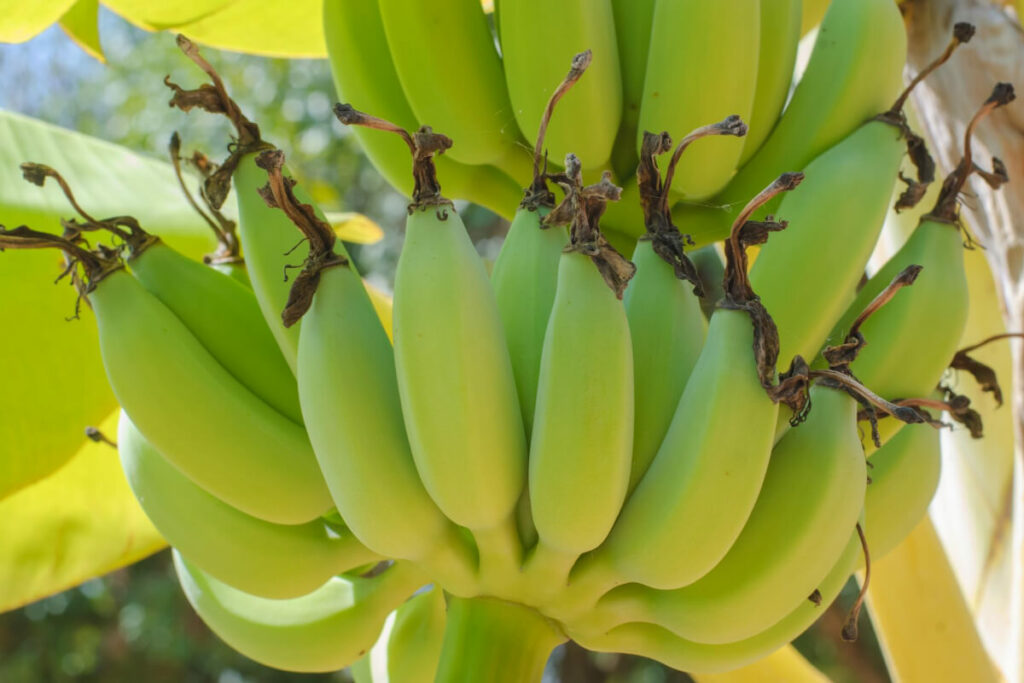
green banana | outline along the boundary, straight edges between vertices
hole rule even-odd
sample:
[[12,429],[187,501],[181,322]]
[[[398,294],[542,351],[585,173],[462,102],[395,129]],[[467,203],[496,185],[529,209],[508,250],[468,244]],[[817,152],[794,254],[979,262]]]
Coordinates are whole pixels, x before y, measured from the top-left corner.
[[699,580],[683,588],[660,592],[634,583],[614,589],[599,601],[594,611],[605,610],[624,622],[650,619],[683,638],[699,643],[726,644],[753,637],[786,617],[794,605],[812,593],[842,555],[865,504],[866,470],[856,423],[857,402],[843,390],[817,386],[811,389],[812,408],[805,424],[789,432],[774,449],[759,497],[742,532],[722,560]]
[[[892,0],[833,0],[819,30],[818,37],[807,67],[780,119],[759,149],[707,206],[680,205],[675,216],[677,224],[686,226],[698,245],[721,239],[745,199],[763,187],[783,169],[803,169],[813,159],[846,137],[868,119],[887,108],[901,89],[903,67],[906,59],[906,35],[899,9]],[[776,213],[776,203],[769,203],[755,217]]]
[[[760,34],[760,0],[734,0],[730,2],[706,2],[702,0],[656,0],[637,133],[637,149],[643,144],[643,131],[688,130],[736,114],[748,122],[752,113],[757,78]],[[678,165],[674,194],[696,200],[712,196],[728,183],[735,171],[743,148],[743,140],[727,140],[718,145],[693,149]]]
[[535,146],[533,180],[517,210],[492,271],[491,280],[511,359],[522,416],[527,436],[531,433],[535,407],[542,346],[555,295],[559,258],[569,238],[564,227],[543,224],[543,219],[555,205],[554,196],[548,188],[542,169],[542,152],[545,135],[555,106],[581,76],[590,64],[591,52],[587,51],[574,56],[569,73],[552,95],[541,120]]
[[201,345],[181,321],[163,304],[125,271],[121,263],[104,252],[92,253],[70,241],[23,227],[0,231],[0,245],[9,248],[59,248],[70,258],[70,269],[80,266],[86,275],[75,275],[73,280],[94,311],[98,329],[101,354],[114,395],[152,445],[198,485],[225,502],[254,517],[282,524],[298,524],[314,520],[331,507],[330,497],[303,429],[255,396],[226,371]]
[[[796,355],[812,359],[853,297],[882,227],[908,141],[916,140],[922,144],[914,153],[923,183],[912,184],[897,203],[897,209],[917,203],[912,191],[920,192],[931,179],[930,159],[918,160],[921,155],[928,156],[922,141],[909,131],[901,106],[914,86],[950,56],[957,46],[969,40],[974,27],[960,24],[948,48],[927,69],[923,70],[885,113],[871,120],[806,165],[808,179],[800,191],[784,198],[778,208],[792,226],[762,249],[751,269],[750,279],[780,331],[780,358],[786,361]],[[910,260],[891,268],[866,297],[858,298],[852,309],[858,313],[907,265],[923,262]],[[923,291],[920,281],[910,292],[903,293],[891,307],[902,308]],[[873,343],[863,352],[872,354],[887,347],[866,328],[863,333]],[[862,378],[874,391],[890,396],[872,381]],[[888,316],[894,309],[886,308],[879,315]],[[796,290],[791,283],[803,283]]]
[[870,457],[870,479],[864,503],[866,524],[870,532],[868,538],[873,559],[880,559],[901,543],[927,514],[929,504],[937,489],[941,467],[940,438],[939,431],[928,425],[910,425],[902,429]]
[[556,293],[544,340],[534,422],[529,455],[529,486],[532,515],[539,537],[535,555],[553,554],[571,560],[601,544],[612,526],[624,500],[628,484],[633,434],[633,361],[628,320],[620,297],[636,268],[604,241],[597,224],[604,201],[618,199],[619,189],[606,178],[598,185],[583,186],[580,162],[571,155],[566,159],[566,175],[558,180],[567,193],[564,202],[544,219],[554,225],[570,223],[570,243],[560,258]]
[[[679,402],[664,440],[648,471],[627,502],[606,542],[574,570],[572,580],[588,585],[587,573],[607,576],[603,590],[620,583],[637,582],[661,589],[679,588],[698,580],[720,561],[740,533],[757,498],[768,463],[778,406],[765,392],[765,375],[774,373],[774,360],[763,355],[757,362],[751,353],[755,334],[747,311],[756,306],[756,297],[745,279],[746,259],[743,248],[750,243],[744,226],[747,217],[766,200],[799,184],[803,174],[784,174],[752,200],[738,217],[728,246],[729,264],[724,275],[727,288],[726,306],[742,310],[720,309],[712,316],[705,344]],[[743,428],[737,428],[736,418],[742,414]]]
[[259,663],[288,671],[305,672],[330,672],[346,667],[363,655],[375,642],[388,615],[423,583],[423,576],[412,566],[398,563],[372,578],[334,577],[307,595],[286,600],[275,600],[253,596],[233,588],[207,575],[179,552],[174,550],[174,566],[183,591],[189,603],[207,626],[231,647]]
[[175,313],[219,362],[239,381],[283,415],[300,424],[302,420],[295,378],[264,320],[257,301],[252,292],[236,280],[188,258],[158,242],[131,254],[128,263],[133,275]]
[[455,523],[473,530],[491,530],[509,520],[525,483],[526,443],[509,355],[495,298],[484,266],[451,203],[441,196],[431,155],[448,148],[452,141],[425,128],[412,135],[390,123],[360,113],[345,105],[338,105],[334,111],[343,124],[367,126],[401,134],[414,155],[416,184],[406,226],[406,237],[395,276],[394,353],[400,398],[413,457],[425,487],[442,511]]
[[638,123],[652,29],[655,0],[611,0],[615,25],[623,94],[622,117],[612,152],[612,165],[618,177],[624,179],[632,176],[638,161],[636,142]]
[[[850,303],[883,224],[905,149],[899,127],[876,119],[867,123],[806,166],[807,181],[798,191],[783,199],[778,211],[789,223],[789,228],[761,249],[749,273],[752,283],[780,330],[780,358],[786,361],[796,355],[812,359],[827,337],[834,323]],[[882,283],[887,285],[899,268]]]
[[[356,103],[366,111],[371,111],[409,130],[417,128],[417,119],[405,95],[389,49],[378,2],[353,2],[346,0],[325,0],[323,4],[325,39],[336,88],[342,100]],[[456,197],[472,200],[509,219],[518,200],[520,185],[493,166],[468,166],[443,157],[435,161],[446,182],[447,189]],[[391,185],[408,197],[414,189],[409,172],[408,150],[399,140],[357,129],[354,133],[369,158]],[[425,83],[434,81],[426,77]]]
[[416,594],[396,609],[388,618],[384,625],[379,639],[364,657],[352,665],[351,670],[356,683],[433,683],[440,658],[446,619],[446,607],[444,594],[441,588],[434,586]]
[[[683,251],[684,238],[670,221],[668,198],[675,167],[683,152],[695,140],[708,135],[744,135],[747,127],[738,117],[730,117],[720,123],[702,127],[690,133],[679,144],[670,162],[663,182],[654,157],[671,149],[669,134],[645,133],[637,175],[647,231],[637,244],[632,257],[637,269],[623,296],[632,342],[635,396],[633,449],[629,491],[635,489],[661,444],[687,381],[703,345],[707,324],[700,307],[701,285],[695,267]],[[683,279],[693,285],[693,292],[687,291]]]
[[305,431],[248,391],[215,360],[168,308],[123,271],[114,271],[89,296],[99,328],[101,350],[109,380],[117,399],[152,444],[195,482],[225,502],[249,514],[275,523],[290,524],[309,522],[332,506]]
[[[931,393],[954,354],[966,324],[968,295],[958,214],[958,197],[968,176],[975,170],[969,141],[974,128],[984,116],[1013,99],[1013,88],[1007,84],[999,84],[977,113],[966,131],[964,157],[957,169],[945,180],[935,207],[925,216],[907,241],[863,287],[836,327],[837,331],[847,329],[850,321],[896,272],[912,262],[924,267],[914,287],[866,321],[861,329],[872,343],[866,346],[851,366],[854,374],[881,396],[891,399],[927,396]],[[901,425],[887,418],[878,424],[884,434],[889,437]],[[985,175],[996,185],[1005,180],[999,173]]]
[[[518,130],[503,80],[502,65],[479,0],[438,0],[428,3],[411,0],[377,0],[393,62],[405,94],[418,121],[426,121],[454,135],[459,141],[449,152],[454,160],[467,164],[494,164],[507,170],[513,177],[525,180],[529,171],[530,158]],[[458,97],[439,96],[436,80],[448,78],[459,84]],[[443,49],[438,49],[438,37],[450,36]]]
[[255,154],[272,146],[262,140],[259,127],[248,119],[230,97],[223,82],[212,66],[201,55],[197,46],[180,34],[176,40],[183,53],[208,75],[213,84],[190,92],[165,79],[165,84],[174,92],[170,105],[186,112],[195,107],[226,116],[236,130],[237,136],[228,159],[204,182],[204,194],[215,208],[219,208],[231,187],[235,192],[239,217],[238,232],[253,290],[265,320],[291,369],[295,371],[299,331],[298,327],[285,328],[280,318],[280,312],[286,305],[289,289],[285,276],[288,266],[295,260],[301,261],[306,255],[303,245],[295,240],[294,231],[286,217],[267,206],[259,193],[266,176],[255,164]]
[[547,138],[553,159],[563,159],[571,152],[584,159],[590,168],[601,168],[608,162],[622,115],[623,96],[614,18],[611,0],[566,0],[562,3],[543,0],[518,0],[498,4],[497,13],[505,79],[515,118],[524,133],[530,134],[538,128],[551,93],[550,84],[559,82],[563,64],[584,50],[592,50],[596,58],[587,78],[561,105],[561,117],[552,123]]
[[[606,632],[597,632],[572,625],[566,625],[566,633],[574,640],[588,649],[596,651],[634,654],[654,659],[674,668],[696,674],[722,672],[738,668],[764,657],[795,638],[813,623],[822,613],[822,607],[804,597],[797,606],[780,622],[756,635],[739,641],[725,644],[712,644],[698,643],[681,638],[662,626],[652,623],[633,622],[617,626]],[[836,598],[854,570],[862,549],[858,536],[854,533],[836,564],[818,586],[822,604],[829,604]]]
[[128,263],[134,276],[182,321],[217,361],[240,382],[284,416],[301,424],[301,417],[295,380],[264,320],[252,292],[237,281],[186,257],[165,244],[157,237],[144,231],[135,219],[126,217],[96,220],[79,206],[67,184],[56,170],[41,164],[23,163],[21,167],[25,178],[41,187],[49,177],[57,181],[70,203],[81,217],[68,223],[69,228],[78,231],[108,231],[121,240],[128,254]]
[[205,492],[164,459],[145,439],[122,410],[118,427],[118,449],[122,465],[132,490],[146,514],[167,541],[188,556],[192,562],[213,577],[239,590],[266,598],[294,598],[313,591],[333,575],[384,559],[358,542],[349,530],[334,531],[320,519],[299,525],[273,524],[247,515]]
[[759,47],[756,87],[749,123],[750,130],[745,139],[738,164],[742,166],[756,152],[775,126],[788,96],[796,60],[800,34],[802,10],[802,0],[761,0],[760,4]]
[[[345,523],[362,542],[386,557],[425,561],[454,587],[472,581],[473,562],[453,525],[431,500],[418,476],[406,436],[391,345],[360,278],[330,226],[319,219],[310,205],[297,200],[283,174],[284,156],[279,150],[261,153],[256,162],[269,174],[268,191],[274,203],[310,243],[310,258],[296,282],[285,316],[287,325],[302,317],[303,327],[298,350],[298,384],[306,426],[327,485]],[[311,280],[318,281],[313,291],[304,285]]]

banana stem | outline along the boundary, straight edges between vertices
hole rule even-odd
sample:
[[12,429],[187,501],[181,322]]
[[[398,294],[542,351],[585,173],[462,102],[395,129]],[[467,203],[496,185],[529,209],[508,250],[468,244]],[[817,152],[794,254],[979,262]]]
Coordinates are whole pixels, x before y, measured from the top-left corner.
[[484,590],[491,594],[507,596],[509,589],[519,583],[519,571],[522,560],[522,548],[519,538],[514,516],[510,516],[496,527],[485,529],[474,529],[472,533],[479,551],[479,574]]
[[546,604],[552,595],[562,591],[567,585],[570,573],[579,555],[571,552],[567,553],[551,547],[540,540],[529,554],[523,566],[524,602],[537,605]]
[[436,582],[444,586],[449,593],[461,596],[470,596],[479,594],[479,583],[475,571],[476,563],[468,542],[453,525],[445,532],[428,555],[416,559],[416,563],[422,567]]
[[544,606],[544,613],[561,621],[570,621],[593,608],[601,597],[610,590],[626,582],[623,577],[607,559],[607,555],[597,552],[585,556],[576,563],[571,572],[568,586],[558,595]]
[[526,683],[540,680],[551,651],[567,638],[551,622],[532,609],[511,603],[489,598],[466,599],[451,597],[448,603],[447,619],[436,683],[461,683],[465,681],[487,681],[491,683]]

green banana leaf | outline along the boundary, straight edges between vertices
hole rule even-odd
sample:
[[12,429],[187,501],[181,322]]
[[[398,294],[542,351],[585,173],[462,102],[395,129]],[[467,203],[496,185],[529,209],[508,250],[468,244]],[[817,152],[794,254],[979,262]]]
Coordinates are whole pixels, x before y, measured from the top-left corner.
[[[0,612],[10,610],[148,556],[167,545],[136,503],[123,475],[116,449],[107,444],[89,441],[82,434],[79,448],[67,464],[48,477],[0,501]],[[117,410],[97,425],[103,434],[116,436]]]
[[[68,461],[80,445],[84,427],[101,421],[116,408],[100,362],[94,322],[85,303],[79,320],[67,321],[75,312],[76,294],[65,280],[54,286],[53,281],[63,270],[61,255],[55,251],[10,251],[0,255],[0,315],[5,333],[5,357],[0,406],[0,499],[48,475]],[[166,238],[169,243],[195,256],[212,249],[213,240],[208,230],[181,195],[169,163],[143,157],[124,148],[9,112],[0,111],[0,223],[10,228],[24,223],[36,229],[60,232],[59,217],[72,215],[68,204],[53,181],[41,189],[22,180],[19,163],[33,161],[51,165],[64,175],[85,210],[100,216],[131,214],[139,218],[144,227]]]

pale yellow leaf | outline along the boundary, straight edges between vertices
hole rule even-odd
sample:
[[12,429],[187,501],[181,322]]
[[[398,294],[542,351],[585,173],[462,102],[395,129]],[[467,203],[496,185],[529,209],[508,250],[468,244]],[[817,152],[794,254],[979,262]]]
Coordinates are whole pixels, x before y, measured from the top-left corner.
[[973,683],[994,683],[999,679],[974,626],[972,615],[929,518],[925,518],[903,543],[873,565],[868,594],[868,607],[893,681],[907,683],[931,681],[969,681]]
[[[75,309],[76,294],[66,281],[53,285],[64,265],[57,251],[8,251],[0,254],[0,323],[5,331],[3,391],[0,400],[0,498],[48,475],[70,458],[79,444],[83,426],[105,418],[116,406],[100,360],[94,320],[88,308],[83,306],[80,320],[68,322]],[[8,112],[0,112],[0,223],[11,228],[24,223],[38,230],[60,232],[59,218],[71,216],[71,207],[52,181],[43,189],[22,180],[19,164],[28,160],[51,165],[64,175],[84,209],[98,216],[136,215],[147,229],[166,238],[168,242],[194,256],[209,250],[213,245],[209,230],[183,199],[169,163],[147,158],[115,145]]]
[[[968,396],[984,422],[984,439],[974,440],[964,429],[942,430],[943,473],[930,513],[990,652],[1008,657],[1013,649],[1006,647],[1010,623],[1011,555],[1008,550],[1010,540],[1012,480],[1014,449],[1014,423],[1011,402],[1013,378],[1010,342],[1003,340],[986,346],[970,355],[996,370],[1007,404],[998,409],[991,394],[983,394],[969,373],[960,372],[949,380],[956,391]],[[1005,331],[1000,305],[984,252],[979,249],[964,252],[970,295],[969,317],[961,346],[968,346]],[[999,662],[1009,672],[1009,659]]]
[[371,284],[364,280],[364,287],[366,288],[372,304],[389,338],[392,339],[393,333],[392,297]]
[[380,226],[372,219],[362,214],[351,212],[328,212],[324,215],[332,226],[338,238],[344,242],[359,244],[372,244],[382,240],[384,233]]
[[[134,562],[157,551],[166,545],[139,507],[124,478],[116,449],[106,443],[95,443],[85,438],[82,424],[82,446],[66,464],[48,477],[0,501],[0,612],[12,609],[81,583],[89,579]],[[116,410],[98,426],[103,434],[116,438],[117,414]]]
[[768,656],[754,663],[733,671],[716,674],[694,674],[693,678],[698,683],[776,683],[780,682],[791,683],[828,683],[828,678],[811,664],[791,645],[787,645]]
[[224,8],[237,0],[103,0],[103,4],[116,13],[132,23],[150,30],[157,30],[179,26],[201,20]]
[[0,42],[19,43],[29,40],[59,20],[72,5],[75,0],[0,0]]
[[[327,56],[322,21],[322,0],[236,0],[220,10],[195,22],[179,25],[173,28],[196,42],[220,49],[270,56],[290,58],[322,58]],[[266,87],[277,87],[269,82]]]

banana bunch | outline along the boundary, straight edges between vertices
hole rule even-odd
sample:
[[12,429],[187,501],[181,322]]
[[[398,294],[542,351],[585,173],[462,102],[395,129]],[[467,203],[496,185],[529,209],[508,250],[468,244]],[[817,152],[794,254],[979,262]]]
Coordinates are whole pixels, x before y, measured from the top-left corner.
[[[700,244],[723,239],[739,208],[783,170],[799,170],[888,106],[900,90],[907,45],[899,10],[891,0],[833,0],[820,25],[819,38],[802,79],[792,82],[805,9],[801,0],[593,0],[550,3],[539,0],[496,2],[489,16],[476,0],[445,0],[425,6],[414,0],[377,0],[361,3],[327,0],[324,4],[325,39],[339,96],[411,131],[423,120],[459,141],[437,164],[450,195],[479,203],[510,219],[515,207],[508,197],[530,180],[528,149],[542,120],[551,88],[572,56],[589,48],[597,57],[585,80],[566,98],[546,137],[553,169],[571,152],[596,171],[587,181],[599,180],[596,169],[610,168],[627,201],[609,208],[604,224],[612,243],[623,244],[643,234],[636,176],[645,131],[688,131],[735,113],[750,124],[750,135],[696,148],[680,162],[670,203],[688,233]],[[395,188],[408,195],[411,188],[398,141],[355,132],[371,160]],[[451,36],[444,51],[432,47],[436,34]],[[459,97],[442,95],[457,82]]]
[[[393,330],[386,329],[347,250],[286,166],[285,156],[236,105],[215,70],[183,36],[178,46],[211,80],[193,91],[168,81],[174,107],[225,115],[237,131],[228,158],[205,177],[202,196],[216,212],[232,189],[237,195],[240,254],[230,274],[184,258],[130,217],[96,218],[79,205],[56,169],[26,162],[26,180],[59,183],[76,213],[59,236],[23,226],[0,230],[0,249],[56,248],[65,254],[66,274],[93,312],[109,381],[123,409],[117,439],[124,471],[142,507],[171,544],[182,591],[201,618],[228,644],[257,661],[289,671],[329,671],[351,665],[358,681],[539,681],[550,651],[569,637],[594,650],[636,653],[697,674],[732,670],[771,654],[807,629],[856,571],[897,545],[923,516],[939,476],[938,410],[975,427],[971,411],[948,389],[936,389],[962,335],[967,303],[956,201],[970,172],[1000,184],[1006,170],[980,171],[968,144],[976,121],[1013,98],[1012,87],[1000,83],[967,131],[964,159],[906,245],[866,284],[859,283],[883,221],[906,149],[920,171],[897,202],[910,207],[932,178],[930,159],[900,110],[909,90],[896,97],[905,48],[898,13],[890,0],[832,0],[809,65],[785,108],[802,13],[798,1],[549,3],[501,0],[491,29],[476,0],[344,2],[324,2],[327,39],[339,91],[354,103],[333,109],[389,180],[411,197],[394,290]],[[489,274],[445,189],[513,216],[507,239]],[[700,301],[709,285],[687,253],[695,241],[723,239],[720,299],[706,318]],[[973,31],[959,24],[940,65]],[[432,37],[453,27],[459,38],[437,51]],[[284,282],[280,274],[298,258],[302,270]],[[843,634],[855,638],[857,605]]]

